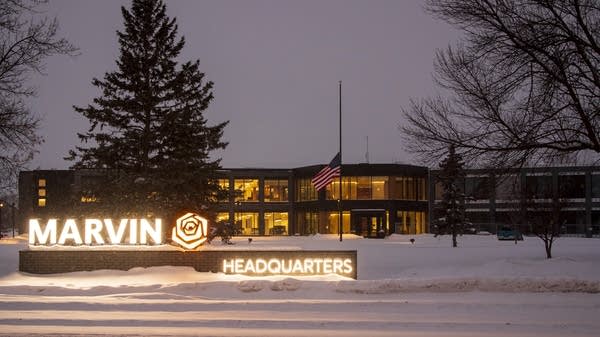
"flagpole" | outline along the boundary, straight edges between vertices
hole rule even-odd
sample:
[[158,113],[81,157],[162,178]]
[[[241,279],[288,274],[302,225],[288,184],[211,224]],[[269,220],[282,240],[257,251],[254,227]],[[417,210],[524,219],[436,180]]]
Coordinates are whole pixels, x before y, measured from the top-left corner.
[[342,206],[342,198],[343,200],[342,193],[342,95],[341,97],[342,91],[342,82],[341,79],[338,83],[339,87],[339,144],[340,164],[339,187],[339,200],[338,204],[339,218],[339,239],[341,243],[342,239],[343,227]]

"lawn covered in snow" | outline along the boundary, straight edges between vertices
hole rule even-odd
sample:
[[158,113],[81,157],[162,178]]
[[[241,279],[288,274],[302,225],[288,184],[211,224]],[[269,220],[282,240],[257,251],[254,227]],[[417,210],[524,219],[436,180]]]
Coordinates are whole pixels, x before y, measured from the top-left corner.
[[251,277],[197,272],[187,267],[136,268],[129,271],[99,271],[49,275],[22,274],[18,272],[18,250],[27,249],[26,238],[0,239],[0,335],[13,336],[43,335],[64,336],[95,335],[105,336],[190,335],[227,336],[231,335],[258,336],[400,336],[470,336],[542,335],[557,336],[596,336],[600,330],[600,239],[561,238],[556,241],[552,259],[546,259],[542,240],[530,236],[516,244],[512,241],[498,241],[495,236],[469,235],[459,237],[459,248],[452,248],[450,236],[435,238],[431,235],[393,235],[385,239],[366,239],[346,234],[342,243],[335,234],[303,237],[255,237],[250,244],[246,238],[235,238],[233,245],[212,244],[202,249],[259,249],[358,250],[358,281],[333,275],[309,277]]

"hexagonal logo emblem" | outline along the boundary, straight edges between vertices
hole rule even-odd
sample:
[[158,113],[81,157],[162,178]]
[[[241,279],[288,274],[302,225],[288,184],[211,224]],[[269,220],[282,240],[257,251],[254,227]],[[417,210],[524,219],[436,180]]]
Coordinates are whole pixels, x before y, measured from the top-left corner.
[[208,220],[194,213],[187,213],[176,220],[176,223],[172,230],[172,240],[184,248],[191,250],[195,249],[201,245],[207,240],[208,228]]

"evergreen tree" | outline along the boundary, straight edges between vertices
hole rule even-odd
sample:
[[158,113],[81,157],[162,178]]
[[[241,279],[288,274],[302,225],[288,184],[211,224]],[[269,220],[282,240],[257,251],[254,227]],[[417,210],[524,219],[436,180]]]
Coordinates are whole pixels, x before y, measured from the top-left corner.
[[92,84],[102,90],[102,94],[86,107],[74,107],[76,111],[88,118],[91,124],[88,132],[78,135],[81,141],[90,145],[86,147],[80,146],[70,152],[68,159],[75,161],[73,168],[80,169],[88,168],[101,170],[103,179],[92,188],[97,205],[96,209],[115,214],[159,215],[169,219],[184,210],[209,210],[222,192],[215,180],[217,171],[220,167],[220,159],[214,160],[208,156],[211,151],[225,148],[227,144],[221,140],[227,121],[210,127],[203,115],[213,98],[213,82],[204,80],[204,74],[199,71],[199,61],[188,61],[178,66],[177,59],[186,42],[183,37],[177,37],[176,18],[170,19],[166,14],[166,7],[162,0],[132,0],[131,10],[121,7],[124,23],[124,31],[117,31],[120,50],[116,71],[106,73],[103,80],[94,78]]
[[438,222],[436,235],[451,234],[452,238],[453,247],[457,247],[457,235],[463,233],[465,224],[464,209],[464,193],[458,187],[458,183],[464,179],[464,164],[460,155],[455,150],[454,146],[450,145],[448,151],[448,156],[440,164],[440,172],[438,178],[442,185],[443,189],[442,201],[440,207],[440,212],[444,220]]

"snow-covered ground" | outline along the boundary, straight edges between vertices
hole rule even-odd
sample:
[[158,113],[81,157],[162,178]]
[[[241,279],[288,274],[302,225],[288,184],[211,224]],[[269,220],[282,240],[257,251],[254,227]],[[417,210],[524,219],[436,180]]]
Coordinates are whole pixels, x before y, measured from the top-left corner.
[[27,249],[26,238],[0,239],[0,336],[172,336],[505,336],[598,336],[600,330],[600,239],[561,238],[555,243],[553,259],[546,260],[542,240],[530,237],[519,243],[498,241],[494,236],[463,236],[459,238],[459,248],[452,248],[449,236],[435,238],[430,235],[406,236],[394,235],[386,239],[365,239],[348,235],[340,243],[337,236],[319,235],[308,237],[257,237],[250,243],[244,238],[236,238],[232,246],[213,244],[205,249],[356,249],[358,253],[358,281],[337,276],[301,277],[250,277],[197,272],[185,267],[136,268],[129,271],[100,271],[50,275],[31,275],[18,272],[18,250]]

